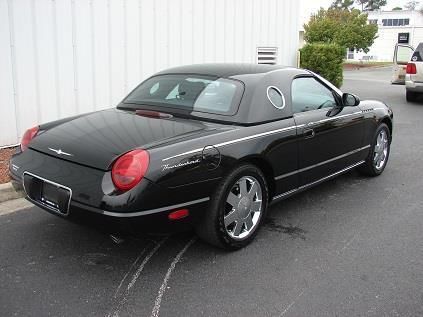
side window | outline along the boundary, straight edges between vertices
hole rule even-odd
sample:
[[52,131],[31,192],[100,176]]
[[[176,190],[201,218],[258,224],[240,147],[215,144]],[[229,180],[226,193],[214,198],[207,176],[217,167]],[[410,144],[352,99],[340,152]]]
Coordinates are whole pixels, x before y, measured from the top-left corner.
[[[419,62],[423,61],[422,56],[423,58],[423,43],[420,43],[417,47],[417,48],[414,52],[412,56],[411,60],[417,62],[415,61]],[[407,62],[409,61],[408,59]]]
[[336,106],[336,101],[333,95],[331,90],[326,87],[315,79],[311,77],[295,78],[292,84],[292,109],[294,113],[304,112],[314,110],[325,108],[331,108]]

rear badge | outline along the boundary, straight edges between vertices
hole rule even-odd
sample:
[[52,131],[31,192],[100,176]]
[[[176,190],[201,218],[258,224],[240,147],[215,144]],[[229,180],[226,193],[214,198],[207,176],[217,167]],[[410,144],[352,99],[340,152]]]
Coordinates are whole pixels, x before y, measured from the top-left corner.
[[181,162],[177,164],[173,165],[168,164],[162,165],[162,171],[170,170],[175,168],[187,166],[200,163],[200,159],[196,159],[196,160],[184,162]]
[[54,152],[59,155],[73,156],[74,155],[63,151],[60,149],[56,150],[58,149],[48,148],[50,150]]

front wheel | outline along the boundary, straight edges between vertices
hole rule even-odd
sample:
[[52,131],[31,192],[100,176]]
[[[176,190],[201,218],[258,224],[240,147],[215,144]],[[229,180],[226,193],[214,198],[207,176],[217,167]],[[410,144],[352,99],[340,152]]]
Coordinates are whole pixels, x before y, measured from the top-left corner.
[[256,166],[249,164],[245,164],[236,168],[230,173],[223,180],[212,197],[209,209],[196,229],[198,235],[206,241],[214,245],[222,248],[235,250],[243,247],[250,243],[255,236],[264,218],[267,209],[268,199],[268,190],[264,175]]
[[363,173],[369,176],[377,176],[381,174],[384,170],[388,161],[389,156],[390,152],[390,147],[391,137],[389,128],[386,124],[382,123],[377,129],[372,143],[369,155],[364,163],[359,170]]

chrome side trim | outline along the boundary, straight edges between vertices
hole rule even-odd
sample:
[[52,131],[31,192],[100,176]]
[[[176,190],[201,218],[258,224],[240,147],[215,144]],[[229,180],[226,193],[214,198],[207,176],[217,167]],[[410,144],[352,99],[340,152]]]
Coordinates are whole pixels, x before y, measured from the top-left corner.
[[325,164],[329,163],[348,156],[359,152],[366,149],[370,148],[370,145],[368,145],[363,147],[349,152],[335,157],[325,161],[320,162],[316,164],[300,169],[275,177],[275,180],[279,180],[296,174],[306,171]]
[[200,152],[205,148],[199,148],[192,150],[182,153],[166,158],[162,159],[163,162],[174,158],[187,155],[192,154],[199,152]]
[[270,131],[257,134],[241,138],[225,142],[214,145],[216,147],[220,147],[230,145],[236,143],[242,142],[247,140],[259,138],[265,136],[271,135],[283,132],[294,130],[298,129],[297,128],[296,126],[292,126],[290,127],[284,128]]
[[[22,175],[23,175],[22,180],[22,185],[25,193],[28,200],[35,203],[36,204],[40,204],[45,207],[54,212],[62,216],[67,216],[69,213],[70,205],[73,193],[71,188],[68,187],[63,185],[49,180],[32,173],[25,171],[24,171]],[[63,188],[69,191],[70,195],[67,208],[66,213],[62,213],[54,208],[40,201],[36,201],[31,198],[26,191],[24,178],[25,174],[26,174],[39,179],[45,182],[53,185],[59,187]]]
[[318,180],[305,185],[303,185],[297,188],[273,197],[272,202],[283,198],[293,194],[304,190],[310,187],[318,184],[348,171],[364,163],[366,161],[362,160],[364,161],[359,161],[359,162],[349,166],[339,171],[322,178]]
[[[279,133],[293,130],[297,129],[297,126],[289,126],[291,127],[283,128],[279,129],[265,132],[237,139],[213,145],[215,147],[221,147],[245,141],[262,137]],[[166,161],[174,158],[191,154],[199,152],[203,150],[203,148],[199,148],[192,150],[182,153],[163,159],[162,160],[162,161]]]
[[[229,145],[257,138],[288,131],[306,126],[306,125],[303,124],[295,126],[292,126],[285,128],[274,130],[253,135],[221,143],[213,145],[215,147],[220,147]],[[312,126],[318,124],[343,118],[356,115],[358,114],[362,114],[362,111],[352,113],[321,120],[314,122],[310,122],[307,126]],[[162,161],[166,161],[175,158],[199,152],[203,150],[203,148],[198,148],[162,159]]]
[[177,208],[190,206],[195,204],[205,202],[210,200],[210,197],[206,197],[204,198],[195,200],[179,204],[163,207],[149,210],[136,212],[126,213],[122,213],[106,211],[101,211],[102,214],[109,216],[118,217],[123,218],[140,216],[153,214],[174,209],[178,209]]
[[311,122],[306,125],[310,126],[326,122],[335,121],[339,119],[345,118],[347,117],[354,116],[360,114],[362,114],[362,111],[358,111],[356,112],[342,115],[329,118],[320,120],[315,122]]

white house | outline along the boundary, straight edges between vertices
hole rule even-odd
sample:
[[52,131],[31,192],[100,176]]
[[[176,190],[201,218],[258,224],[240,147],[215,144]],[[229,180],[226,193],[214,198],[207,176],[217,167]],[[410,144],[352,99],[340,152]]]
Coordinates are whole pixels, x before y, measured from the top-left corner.
[[368,12],[368,19],[369,23],[373,23],[378,25],[378,36],[368,53],[360,52],[348,51],[347,55],[348,59],[355,60],[361,60],[392,61],[394,52],[395,45],[400,42],[416,47],[418,43],[423,42],[423,14],[418,11],[400,11],[376,11]]
[[207,62],[255,62],[295,65],[297,56],[299,19],[299,1],[295,0],[74,0],[0,0],[0,148],[18,143],[25,130],[37,124],[80,113],[98,110],[116,105],[123,97],[141,81],[157,71],[171,66]]

